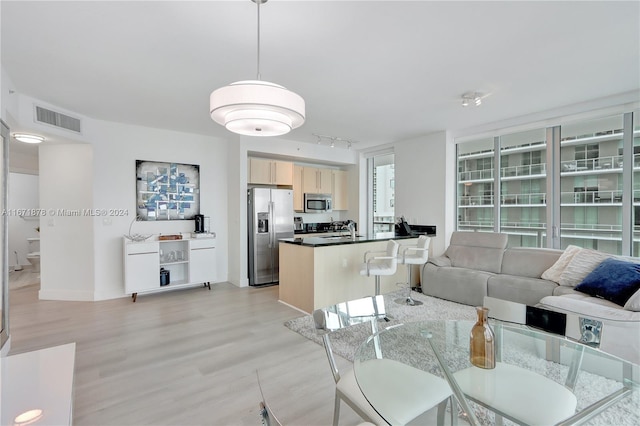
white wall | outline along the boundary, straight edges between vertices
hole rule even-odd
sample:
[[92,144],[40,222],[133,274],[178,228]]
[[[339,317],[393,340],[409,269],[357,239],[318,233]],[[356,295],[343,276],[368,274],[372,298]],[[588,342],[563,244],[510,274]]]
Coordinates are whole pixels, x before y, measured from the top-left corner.
[[64,215],[56,212],[60,209],[77,210],[91,208],[93,193],[93,159],[94,154],[91,144],[71,144],[69,145],[44,145],[40,147],[40,208],[48,213],[40,219],[41,283],[39,295],[41,299],[72,300],[93,300],[95,288],[94,281],[94,237],[92,217]]
[[[228,231],[227,200],[228,196],[227,173],[227,141],[204,136],[100,121],[93,121],[89,130],[94,153],[94,168],[93,207],[97,209],[127,209],[129,214],[125,217],[93,218],[94,236],[96,299],[117,297],[123,294],[122,236],[127,233],[131,222],[135,217],[136,184],[135,179],[135,160],[146,160],[200,165],[200,213],[210,218],[211,231],[216,233],[217,243],[216,264],[218,281],[226,281],[228,277],[228,258],[227,253]],[[190,232],[194,230],[194,220],[182,221],[135,222],[132,232],[146,234]]]
[[[124,209],[129,213],[125,216],[101,217],[48,217],[41,222],[41,298],[72,300],[97,300],[124,296],[122,240],[135,216],[135,160],[165,161],[200,165],[201,192],[200,197],[201,213],[210,217],[211,228],[217,235],[217,258],[218,281],[226,281],[228,277],[228,228],[227,141],[205,136],[95,120],[33,99],[22,94],[16,107],[7,113],[15,117],[20,126],[46,136],[50,143],[45,142],[40,148],[40,207],[46,209],[90,210],[103,209]],[[33,122],[33,102],[82,119],[82,134],[78,135]],[[171,221],[167,222],[136,222],[132,232],[141,233],[164,233],[189,232],[194,229],[194,221]]]
[[446,228],[447,214],[447,194],[453,191],[453,186],[449,186],[445,180],[448,166],[453,167],[448,162],[446,152],[447,132],[439,132],[394,144],[395,160],[395,216],[405,216],[409,222],[424,225],[437,225],[437,236],[431,240],[431,250],[430,255],[437,256],[444,252],[448,241]]
[[26,257],[29,252],[29,246],[26,238],[31,238],[40,237],[39,233],[36,229],[39,225],[39,219],[35,218],[22,218],[15,214],[15,209],[37,209],[39,206],[39,199],[38,176],[18,173],[9,173],[9,196],[8,207],[11,213],[8,216],[8,230],[9,264],[12,269],[16,264],[16,257],[15,252],[18,252],[18,265],[30,265]]

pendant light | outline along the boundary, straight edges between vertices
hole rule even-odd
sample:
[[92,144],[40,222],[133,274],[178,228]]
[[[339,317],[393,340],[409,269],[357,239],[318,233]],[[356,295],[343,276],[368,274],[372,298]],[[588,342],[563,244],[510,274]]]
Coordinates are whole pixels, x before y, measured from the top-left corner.
[[284,134],[302,125],[305,120],[305,103],[302,97],[277,84],[260,80],[260,5],[268,0],[250,0],[257,4],[257,79],[235,82],[212,92],[210,96],[210,110],[211,118],[217,123],[224,126],[232,132],[243,135],[258,136],[276,136]]

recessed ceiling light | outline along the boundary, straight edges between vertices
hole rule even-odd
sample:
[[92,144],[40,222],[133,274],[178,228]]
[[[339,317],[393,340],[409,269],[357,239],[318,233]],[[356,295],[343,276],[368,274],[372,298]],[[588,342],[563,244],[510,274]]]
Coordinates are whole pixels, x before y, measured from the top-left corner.
[[25,143],[36,144],[40,143],[44,141],[44,137],[36,135],[26,134],[17,133],[13,135],[15,139],[21,142]]

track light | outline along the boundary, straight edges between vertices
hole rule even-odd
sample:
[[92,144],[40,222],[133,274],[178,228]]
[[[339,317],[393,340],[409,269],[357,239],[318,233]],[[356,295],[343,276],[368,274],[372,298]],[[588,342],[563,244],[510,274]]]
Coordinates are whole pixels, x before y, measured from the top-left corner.
[[469,106],[472,102],[473,102],[475,106],[480,106],[482,103],[482,99],[485,95],[481,93],[477,92],[469,92],[462,95],[462,106],[465,107]]
[[317,137],[317,144],[322,144],[323,140],[327,141],[328,145],[332,148],[338,147],[345,148],[348,150],[351,150],[353,144],[358,142],[356,141],[333,136],[324,135],[316,134],[314,132],[313,136]]

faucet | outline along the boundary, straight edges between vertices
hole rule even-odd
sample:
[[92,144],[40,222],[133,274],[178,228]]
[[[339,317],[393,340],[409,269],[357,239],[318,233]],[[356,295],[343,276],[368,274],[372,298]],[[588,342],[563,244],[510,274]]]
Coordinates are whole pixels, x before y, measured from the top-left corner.
[[349,230],[351,239],[354,240],[355,240],[356,237],[355,224],[353,221],[349,221],[346,225],[342,225],[342,228],[340,229],[345,229]]

